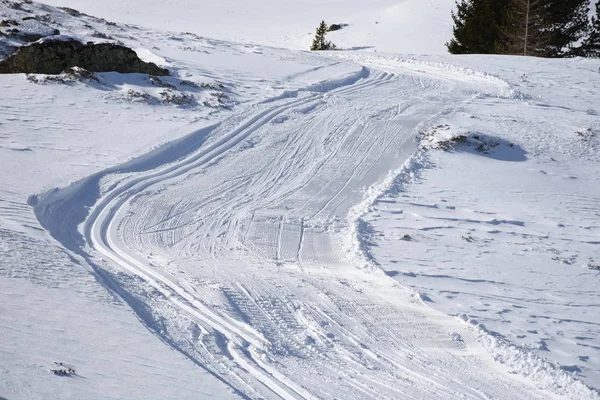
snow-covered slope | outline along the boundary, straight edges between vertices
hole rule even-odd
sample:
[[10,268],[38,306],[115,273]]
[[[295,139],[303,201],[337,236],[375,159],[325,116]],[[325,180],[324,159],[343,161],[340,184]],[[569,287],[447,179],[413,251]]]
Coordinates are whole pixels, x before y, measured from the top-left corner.
[[[168,29],[164,32],[126,25],[34,3],[2,8],[3,17],[17,20],[36,15],[65,34],[88,40],[119,41],[135,49],[140,57],[171,69],[173,76],[159,80],[141,75],[97,74],[98,81],[52,81],[42,76],[0,75],[0,157],[3,173],[0,178],[0,396],[8,399],[61,398],[420,398],[556,398],[577,399],[598,398],[600,331],[597,304],[599,226],[597,62],[588,60],[542,60],[502,57],[399,56],[381,54],[381,50],[441,53],[448,34],[450,1],[378,1],[370,3],[323,1],[311,9],[305,2],[263,2],[252,3],[144,2],[62,4],[109,19]],[[379,54],[352,51],[317,54],[267,47],[264,43],[304,48],[311,39],[302,31],[322,18],[351,25],[331,37],[348,49],[374,45]],[[196,36],[213,32],[219,38],[260,41],[261,45],[233,43]],[[50,373],[60,361],[77,372],[68,378]]]
[[597,385],[600,378],[598,343],[598,276],[600,233],[598,224],[600,199],[599,168],[600,125],[597,104],[592,100],[600,91],[597,60],[543,60],[502,57],[483,57],[468,56],[452,61],[467,67],[490,70],[510,84],[517,100],[486,96],[462,105],[453,113],[439,119],[439,125],[422,131],[422,150],[418,152],[376,201],[364,220],[363,240],[368,240],[368,252],[387,274],[416,289],[429,305],[453,315],[466,313],[509,341],[532,350]]
[[[110,278],[73,259],[41,229],[30,205],[36,195],[114,166],[196,131],[172,150],[168,159],[154,160],[154,165],[183,156],[205,139],[201,129],[229,116],[232,108],[280,95],[286,90],[308,87],[329,79],[356,79],[363,70],[360,65],[316,56],[241,44],[229,43],[187,35],[160,32],[114,25],[93,17],[79,16],[38,4],[29,4],[20,9],[1,8],[2,19],[20,20],[33,15],[50,15],[55,28],[84,40],[103,40],[100,36],[112,37],[136,49],[141,57],[173,69],[177,75],[162,79],[165,85],[140,75],[97,74],[100,82],[78,81],[60,83],[45,80],[41,75],[29,80],[23,75],[0,75],[0,164],[2,171],[0,190],[0,361],[0,396],[9,399],[55,398],[59,393],[66,398],[128,399],[167,398],[221,398],[236,397],[230,386],[207,373],[202,365],[196,365],[161,335],[161,324],[149,325],[148,306],[129,302],[130,298],[109,282]],[[80,378],[74,379],[56,377],[49,372],[57,361],[72,365]],[[191,101],[182,106],[164,101],[160,93],[168,89],[191,96]]]
[[50,0],[49,4],[72,7],[93,15],[111,20],[171,31],[190,32],[203,36],[266,45],[307,50],[310,46],[316,28],[322,19],[329,24],[349,24],[344,29],[330,34],[330,38],[341,48],[352,48],[365,50],[425,54],[442,54],[446,52],[444,44],[451,37],[452,23],[450,12],[455,4],[454,0],[330,0],[263,0],[257,1],[235,0],[225,0],[214,2],[187,0],[153,1],[136,0],[104,2],[73,0]]

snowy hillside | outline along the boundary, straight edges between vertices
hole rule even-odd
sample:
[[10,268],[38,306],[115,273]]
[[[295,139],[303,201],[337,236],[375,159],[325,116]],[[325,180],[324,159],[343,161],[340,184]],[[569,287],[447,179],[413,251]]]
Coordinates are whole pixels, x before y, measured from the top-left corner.
[[[0,74],[0,399],[99,399],[197,398],[306,399],[599,399],[600,382],[600,124],[598,60],[547,60],[517,57],[444,55],[444,44],[451,32],[452,0],[360,1],[227,1],[209,4],[186,0],[110,3],[66,0],[49,2],[66,9],[35,3],[0,2],[0,22],[4,21],[1,52],[24,43],[7,29],[75,37],[82,41],[119,43],[134,49],[140,58],[171,70],[171,76],[159,78],[141,74],[96,73],[93,77]],[[347,50],[321,53],[304,52],[320,19],[349,25],[328,37]]]
[[207,37],[281,47],[308,50],[318,22],[324,19],[329,24],[349,24],[346,28],[331,34],[331,38],[339,47],[381,51],[423,54],[446,54],[445,42],[451,37],[452,25],[450,13],[454,6],[454,0],[371,0],[367,2],[360,0],[267,0],[253,1],[225,0],[217,2],[202,2],[191,0],[171,0],[167,2],[136,0],[116,2],[101,2],[73,0],[50,0],[49,4],[72,7],[93,15],[111,20],[153,28],[173,31],[190,32]]

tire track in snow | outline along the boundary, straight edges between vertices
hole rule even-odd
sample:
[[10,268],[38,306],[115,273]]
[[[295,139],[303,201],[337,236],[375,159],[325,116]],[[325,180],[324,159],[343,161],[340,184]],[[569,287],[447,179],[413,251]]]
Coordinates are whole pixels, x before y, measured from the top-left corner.
[[[501,397],[513,390],[526,389],[529,398],[545,398],[529,386],[513,379],[476,352],[478,348],[470,342],[463,347],[449,348],[446,329],[462,329],[438,315],[413,305],[392,304],[379,293],[381,288],[394,300],[406,299],[383,277],[362,275],[346,265],[332,235],[323,230],[336,227],[316,224],[310,217],[325,202],[341,201],[350,204],[357,199],[346,199],[347,184],[362,166],[369,172],[376,163],[390,163],[391,155],[382,156],[395,139],[372,143],[354,166],[350,161],[367,141],[365,130],[349,130],[348,125],[358,120],[356,115],[341,115],[337,129],[333,122],[322,128],[335,135],[325,137],[322,149],[312,138],[293,138],[284,144],[299,143],[289,154],[279,155],[277,163],[287,160],[299,178],[271,163],[256,171],[252,178],[218,188],[213,194],[219,201],[200,198],[198,203],[185,205],[186,210],[175,217],[171,203],[180,201],[177,196],[155,193],[142,199],[139,195],[158,185],[166,191],[175,190],[193,172],[223,169],[241,143],[283,113],[309,109],[323,100],[331,101],[333,109],[336,100],[359,94],[367,96],[393,82],[394,74],[375,74],[348,87],[326,93],[313,93],[281,105],[268,106],[235,130],[215,128],[215,141],[183,161],[133,177],[103,195],[84,224],[85,240],[99,255],[147,282],[186,317],[216,337],[214,347],[204,346],[205,356],[196,361],[210,365],[231,385],[251,397],[284,398],[330,398],[340,393],[347,398],[454,398],[459,395],[469,398]],[[146,205],[154,199],[167,207],[165,218],[155,226],[173,221],[169,234],[170,241],[180,240],[177,251],[202,254],[209,260],[243,267],[219,270],[220,288],[229,284],[240,295],[230,297],[248,317],[249,323],[225,312],[206,298],[211,293],[196,284],[194,291],[171,272],[150,263],[126,247],[135,236],[131,228],[148,226],[146,217],[160,210]],[[293,265],[285,272],[292,282],[290,287],[279,281],[281,271],[276,269],[274,275],[262,275],[251,264],[273,269],[273,264],[250,252],[246,258],[230,257],[222,251],[235,244],[223,238],[229,228],[266,222],[265,230],[286,224],[283,214],[301,220],[298,254],[308,254],[307,234],[311,233],[315,264],[301,261],[298,266],[310,270],[310,274],[296,276]],[[421,114],[404,116],[407,132],[414,132],[425,113],[439,111],[440,105],[423,102],[417,107]],[[343,185],[319,198],[313,194],[324,182]],[[142,239],[160,249],[163,232],[159,231]],[[208,223],[188,222],[187,214],[201,211]],[[412,92],[405,93],[408,102],[418,102],[419,88],[412,81]],[[338,182],[326,175],[337,167],[345,180]],[[355,114],[371,112],[380,105],[366,103]],[[455,363],[466,376],[462,382],[450,371]],[[341,156],[349,157],[348,172],[336,164]],[[344,283],[339,279],[348,275],[359,275],[353,283]],[[306,206],[308,215],[297,206],[308,198],[315,200]],[[184,183],[193,192],[198,179],[190,179]],[[272,242],[281,256],[281,242],[275,235]],[[475,360],[483,371],[481,375],[468,364]],[[131,201],[140,199],[134,210],[141,214],[129,213]],[[297,186],[280,187],[287,181],[298,182]],[[236,287],[241,282],[247,283],[252,289]],[[313,133],[317,134],[320,120],[316,120]],[[302,310],[309,315],[300,323]],[[300,342],[314,339],[315,346]],[[275,339],[285,341],[280,349]],[[377,155],[366,164],[370,153]],[[304,153],[299,150],[303,143],[307,146]],[[292,329],[295,320],[301,329]],[[343,148],[345,142],[356,145]],[[311,165],[311,157],[319,161]]]
[[[322,158],[318,158],[316,166],[308,164],[304,165],[311,171],[318,171],[307,179],[301,179],[295,188],[293,184],[280,189],[281,183],[291,177],[271,162],[265,162],[264,168],[258,165],[256,174],[251,183],[226,194],[218,191],[210,195],[214,197],[227,198],[231,200],[215,203],[215,208],[204,208],[201,212],[210,214],[211,222],[210,230],[200,226],[196,229],[200,232],[194,237],[190,236],[190,240],[194,245],[194,249],[200,253],[209,251],[214,258],[223,257],[214,252],[221,246],[228,245],[222,242],[210,232],[224,224],[239,226],[239,223],[231,224],[230,218],[237,218],[240,209],[245,210],[251,217],[254,226],[261,235],[248,237],[247,230],[241,234],[251,241],[266,240],[267,246],[275,255],[280,248],[278,236],[283,233],[281,226],[282,218],[280,213],[265,216],[264,212],[265,204],[279,204],[283,196],[290,198],[288,189],[292,188],[295,193],[312,190],[309,186],[323,187],[319,180],[330,172],[326,169],[320,174],[322,168],[329,167],[339,159],[344,160],[351,158],[358,152],[362,143],[368,143],[364,136],[366,129],[353,130],[348,129],[356,120],[345,121],[347,115],[337,118],[341,121],[339,127],[334,123],[330,123],[325,127],[321,126],[323,131],[331,131],[333,136],[328,136],[324,142],[325,150]],[[401,366],[411,361],[399,359],[394,363],[388,363],[388,370],[376,379],[372,377],[366,378],[370,383],[358,377],[364,374],[364,356],[356,358],[356,354],[361,354],[362,350],[356,350],[358,340],[345,340],[341,342],[333,339],[322,341],[328,343],[325,347],[331,346],[331,351],[324,348],[316,352],[311,363],[311,367],[319,366],[330,375],[338,373],[344,375],[345,388],[358,398],[397,398],[399,393],[405,393],[407,398],[418,393],[429,393],[424,398],[441,398],[450,393],[454,395],[465,394],[472,398],[483,398],[491,397],[478,389],[472,381],[459,382],[448,375],[448,362],[435,369],[440,372],[433,375],[435,384],[427,386],[419,386],[417,382],[424,381],[432,373],[427,367],[435,357],[435,353],[431,354],[425,353],[419,357],[412,357],[416,365],[409,369]],[[275,308],[274,304],[249,301],[243,314],[251,316],[251,324],[264,333],[272,345],[277,341],[278,331],[287,336],[286,328],[291,324],[286,320],[278,321],[278,318],[272,318],[270,313],[264,313],[265,310],[271,310],[281,317],[290,315],[288,310]],[[313,233],[314,263],[327,268],[337,268],[341,273],[341,255],[335,253],[334,244],[328,234],[319,230],[318,225],[315,230],[314,221],[309,221],[309,231]],[[415,128],[422,119],[427,117],[427,111],[438,112],[440,106],[424,101],[416,110],[421,111],[406,120],[410,122],[408,131],[413,133]],[[303,163],[303,159],[312,155],[299,153],[296,148],[290,149],[285,147],[297,142],[286,137],[282,145],[285,151],[289,152],[295,163]],[[312,143],[311,152],[318,146],[318,142],[313,144],[312,135],[319,135],[318,119],[308,130],[311,139],[304,139]],[[404,379],[406,387],[401,388],[400,392],[395,388],[394,379],[400,379],[399,374],[394,369],[401,371],[412,379]],[[389,142],[383,141],[378,145],[386,148],[373,152],[378,155],[371,162],[378,163],[382,155],[395,139],[391,138]],[[269,282],[259,283],[259,276],[254,275],[250,283],[256,289],[269,286]],[[301,218],[303,233],[298,240],[303,242],[298,244],[301,253],[305,251],[305,233],[304,222]],[[380,360],[383,356],[380,348],[374,343],[373,353],[377,362],[383,365]],[[438,340],[448,342],[448,337],[444,338],[444,332],[440,327],[436,327]],[[356,172],[364,160],[365,155],[361,153],[362,158],[358,158],[360,165],[349,168],[348,173]],[[222,165],[230,165],[236,161],[235,155],[221,161]],[[419,316],[430,317],[425,313],[410,313],[410,320],[417,320]],[[419,101],[414,98],[418,96],[419,87],[412,93],[407,93],[410,101]],[[274,299],[285,302],[286,296],[280,296],[273,292],[269,294]],[[342,189],[329,194],[328,201],[340,196]],[[157,204],[143,204],[145,210],[156,210]],[[346,338],[351,337],[350,331],[339,329],[340,335]],[[318,392],[320,397],[329,397],[324,394],[330,392],[321,386]],[[384,334],[390,337],[402,336],[401,332],[392,331]],[[260,254],[271,254],[262,252],[259,247],[255,253],[257,259],[266,258]],[[245,265],[250,260],[230,259],[233,266],[243,261]],[[397,347],[388,342],[389,347],[396,349],[400,352],[406,352],[404,346]],[[305,268],[314,269],[314,265],[303,261],[299,264]],[[488,391],[502,393],[503,388],[496,389],[488,384]],[[244,298],[251,299],[258,296],[255,291],[253,294],[245,293]],[[157,199],[158,203],[164,201],[169,202],[173,195]],[[277,358],[279,350],[270,349],[269,354]],[[229,275],[235,271],[219,270],[221,275]],[[347,312],[345,311],[340,314],[334,314],[338,318],[346,318]],[[364,337],[369,336],[368,330],[362,330],[359,336]],[[405,346],[418,354],[421,350],[412,346]],[[203,250],[194,244],[200,242],[206,242]],[[231,276],[231,282],[237,282],[242,276]],[[362,315],[361,319],[366,320],[366,314],[351,311],[352,314]],[[473,371],[469,371],[468,365],[463,365],[464,370],[473,376]],[[454,386],[454,391],[450,392],[445,388],[449,384]],[[547,397],[531,393],[531,398],[543,398]],[[135,225],[135,219],[126,223],[130,228]],[[277,155],[277,164],[287,158]],[[340,148],[346,141],[351,145],[346,149]],[[211,171],[218,168],[220,164],[211,164]],[[219,265],[226,265],[228,260],[220,260]],[[378,388],[373,388],[372,379],[376,380]],[[511,385],[500,379],[498,383],[504,385]],[[301,171],[296,164],[292,172]],[[367,172],[371,170],[373,165],[365,166]],[[192,191],[202,191],[201,189],[185,188]],[[356,137],[357,142],[350,138],[353,133]],[[411,107],[405,106],[400,110],[409,110]],[[303,386],[308,387],[309,383],[306,379]],[[358,306],[351,309],[357,310],[364,306]],[[326,289],[314,288],[318,292]],[[485,368],[489,371],[490,366],[485,364]],[[186,185],[193,183],[186,179]],[[450,352],[450,360],[455,356]],[[278,368],[284,368],[284,364],[280,364]],[[322,110],[321,112],[331,112],[331,110]],[[329,175],[329,181],[335,180]],[[264,217],[257,218],[258,213]],[[132,230],[127,236],[131,238]],[[298,375],[297,379],[305,378]],[[181,195],[174,195],[175,199]],[[303,135],[299,130],[298,135]],[[224,276],[223,281],[228,281]],[[336,353],[340,356],[333,357]],[[308,370],[304,374],[308,376]]]
[[[249,121],[206,148],[180,162],[161,170],[140,175],[111,190],[100,199],[85,222],[84,231],[86,242],[100,255],[141,278],[159,292],[189,318],[203,325],[207,325],[227,339],[227,349],[235,363],[276,396],[287,399],[312,398],[310,394],[259,360],[266,346],[264,338],[248,326],[227,320],[209,310],[190,293],[188,289],[181,286],[167,274],[140,262],[122,251],[115,244],[113,234],[117,229],[114,218],[129,199],[153,185],[181,175],[210,162],[224,152],[234,147],[261,126],[271,121],[280,113],[314,103],[324,96],[336,93],[342,94],[349,93],[376,85],[385,80],[388,74],[381,75],[355,83],[348,88],[335,89],[321,94],[309,94],[305,97],[268,108],[251,117]],[[43,213],[60,210],[60,198],[56,193],[47,202],[39,204],[38,216],[49,217]],[[183,212],[173,213],[171,209],[168,216],[162,223],[172,219],[180,220]],[[78,189],[85,190],[88,182],[84,181]],[[77,193],[67,193],[65,198],[74,198]],[[242,381],[248,381],[246,376]]]
[[[304,99],[261,113],[258,118],[253,118],[250,122],[218,142],[202,154],[205,158],[198,158],[190,163],[186,161],[180,168],[173,167],[164,172],[138,178],[123,188],[112,193],[107,201],[102,202],[94,211],[91,218],[86,222],[85,229],[87,240],[96,250],[122,267],[144,279],[190,317],[207,324],[227,338],[227,349],[237,363],[274,393],[283,398],[312,398],[303,389],[294,387],[291,383],[278,382],[263,372],[264,368],[254,359],[249,360],[243,356],[244,351],[239,349],[245,347],[243,342],[239,342],[239,337],[255,348],[263,351],[265,344],[264,340],[241,330],[225,321],[205,307],[183,288],[165,276],[149,268],[121,251],[115,246],[110,234],[114,217],[127,200],[156,182],[175,177],[208,162],[236,144],[252,133],[257,126],[262,126],[283,111],[295,106],[304,105],[315,100],[315,96],[311,96],[308,100]],[[189,303],[189,305],[174,296],[177,295]]]

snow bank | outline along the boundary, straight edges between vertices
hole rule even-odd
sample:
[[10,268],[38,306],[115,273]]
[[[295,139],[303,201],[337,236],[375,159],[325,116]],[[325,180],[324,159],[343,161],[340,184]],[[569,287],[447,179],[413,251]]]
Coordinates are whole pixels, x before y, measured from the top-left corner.
[[483,324],[465,314],[461,314],[457,318],[465,323],[475,334],[479,342],[493,355],[495,360],[510,367],[516,373],[534,381],[541,388],[560,395],[570,399],[599,399],[600,391],[593,389],[563,370],[557,365],[540,356],[530,349],[516,346],[499,335],[488,331]]

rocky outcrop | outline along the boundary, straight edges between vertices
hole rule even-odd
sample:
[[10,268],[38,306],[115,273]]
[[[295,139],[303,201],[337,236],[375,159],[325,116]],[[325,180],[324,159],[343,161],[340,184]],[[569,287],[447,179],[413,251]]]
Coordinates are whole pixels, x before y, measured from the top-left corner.
[[133,50],[124,46],[110,43],[104,43],[96,44],[91,42],[84,44],[72,38],[58,38],[51,40],[45,39],[19,48],[17,52],[4,60],[0,61],[0,73],[24,73],[59,74],[69,68],[80,67],[92,72],[142,73],[158,76],[169,75],[169,71],[154,64],[142,61]]
[[348,26],[348,24],[343,24],[343,23],[341,24],[333,24],[329,26],[328,31],[329,32],[337,31],[343,29],[343,28]]

